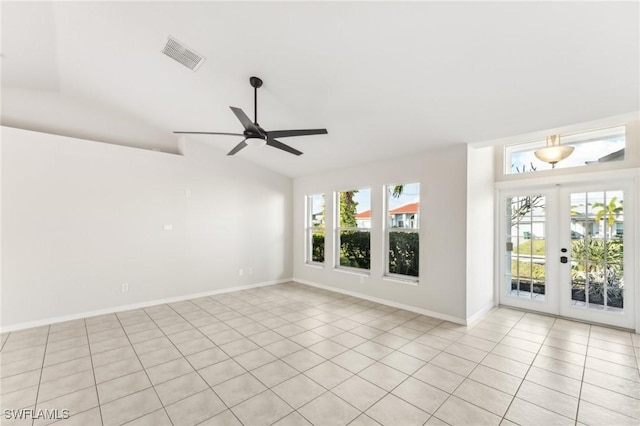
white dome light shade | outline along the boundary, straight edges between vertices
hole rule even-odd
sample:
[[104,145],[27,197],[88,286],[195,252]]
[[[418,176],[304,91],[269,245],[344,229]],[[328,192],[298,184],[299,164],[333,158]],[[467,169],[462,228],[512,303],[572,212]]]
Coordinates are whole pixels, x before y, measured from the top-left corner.
[[266,145],[266,140],[261,138],[254,137],[250,137],[245,140],[248,146],[253,147],[261,147],[265,145]]
[[558,162],[565,159],[571,155],[574,150],[574,146],[552,146],[539,150],[534,153],[536,157],[542,161],[549,163],[553,165]]
[[[540,160],[548,163],[552,165],[552,168],[555,168],[556,163],[569,157],[573,152],[575,148],[572,146],[562,146],[560,140],[560,135],[553,135],[546,138],[546,148],[538,150],[534,152],[535,156]],[[557,138],[557,144],[555,143]]]

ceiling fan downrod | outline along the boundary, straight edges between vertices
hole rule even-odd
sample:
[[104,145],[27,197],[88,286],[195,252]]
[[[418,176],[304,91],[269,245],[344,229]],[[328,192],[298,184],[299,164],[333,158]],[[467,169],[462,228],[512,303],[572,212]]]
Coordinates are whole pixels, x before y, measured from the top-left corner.
[[257,117],[257,89],[261,87],[263,83],[263,82],[260,78],[253,76],[251,77],[250,78],[250,83],[251,85],[254,89],[254,123],[257,127],[258,124]]

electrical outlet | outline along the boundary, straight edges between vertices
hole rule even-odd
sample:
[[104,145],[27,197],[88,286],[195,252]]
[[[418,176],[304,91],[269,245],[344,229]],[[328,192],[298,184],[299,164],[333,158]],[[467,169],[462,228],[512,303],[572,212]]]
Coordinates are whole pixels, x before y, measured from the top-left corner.
[[129,290],[129,284],[125,282],[126,283],[122,283],[121,291],[124,293],[124,292],[128,292]]
[[364,276],[360,276],[359,279],[360,284],[364,284],[365,280],[365,277]]
[[248,275],[252,275],[253,273],[253,269],[254,268],[250,267],[248,269]]
[[241,267],[241,269],[239,269],[239,276],[243,276],[244,275],[244,271]]

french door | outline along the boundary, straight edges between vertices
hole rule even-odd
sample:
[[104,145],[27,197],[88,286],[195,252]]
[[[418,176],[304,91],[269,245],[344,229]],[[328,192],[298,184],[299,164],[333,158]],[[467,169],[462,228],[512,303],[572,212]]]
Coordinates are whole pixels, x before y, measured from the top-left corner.
[[530,187],[525,190],[501,191],[500,255],[500,304],[582,320],[633,329],[635,328],[634,291],[634,235],[632,187],[627,181],[584,185],[560,185],[544,187]]

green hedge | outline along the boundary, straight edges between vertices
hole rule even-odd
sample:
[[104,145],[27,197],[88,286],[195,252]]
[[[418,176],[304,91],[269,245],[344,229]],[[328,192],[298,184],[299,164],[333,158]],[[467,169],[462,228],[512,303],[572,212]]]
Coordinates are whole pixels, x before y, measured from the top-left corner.
[[370,231],[343,231],[340,236],[340,244],[341,248],[340,257],[340,265],[362,269],[370,269],[371,260],[370,251]]
[[[419,273],[419,234],[412,232],[390,232],[389,273],[418,277]],[[370,249],[370,231],[343,231],[341,235],[340,265],[362,269],[370,269],[371,260]],[[325,262],[325,240],[323,234],[313,234],[312,247],[312,261],[317,262]]]
[[389,234],[390,245],[389,243],[389,272],[391,273],[419,277],[419,236],[417,232],[393,232],[392,230]]
[[325,239],[324,234],[313,234],[312,245],[312,261],[317,262],[323,263],[325,259]]

